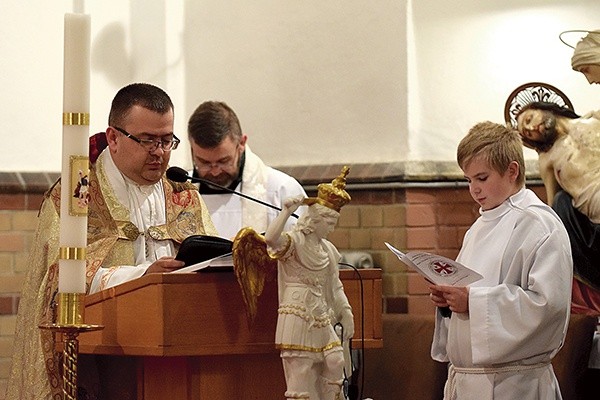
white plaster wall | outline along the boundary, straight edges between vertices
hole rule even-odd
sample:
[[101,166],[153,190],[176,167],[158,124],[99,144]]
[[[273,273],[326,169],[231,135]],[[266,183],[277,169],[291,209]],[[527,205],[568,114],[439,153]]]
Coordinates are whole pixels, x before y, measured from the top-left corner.
[[186,106],[189,115],[201,101],[208,99],[223,100],[235,109],[255,151],[266,159],[278,165],[319,164],[333,162],[379,162],[402,158],[407,151],[406,138],[400,132],[406,132],[405,15],[405,1],[381,0],[372,3],[361,0],[305,0],[301,1],[261,0],[240,7],[241,2],[224,0],[219,2],[186,2]]
[[[0,16],[0,94],[3,144],[0,148],[0,171],[58,171],[60,167],[62,95],[62,68],[63,14],[81,6],[92,18],[91,133],[104,130],[111,99],[120,87],[134,81],[152,82],[166,89],[176,105],[176,134],[184,139],[187,119],[198,103],[211,98],[226,101],[237,111],[252,146],[270,165],[304,165],[348,162],[429,161],[453,161],[457,142],[474,123],[487,119],[502,122],[504,101],[513,88],[528,81],[544,81],[555,85],[569,95],[579,113],[599,108],[600,87],[590,87],[583,76],[569,69],[572,51],[558,40],[558,34],[565,29],[600,29],[600,4],[595,0],[457,0],[379,0],[371,3],[360,0],[221,0],[217,1],[173,0],[33,1],[3,0]],[[189,166],[188,146],[184,146],[172,156],[173,165]]]

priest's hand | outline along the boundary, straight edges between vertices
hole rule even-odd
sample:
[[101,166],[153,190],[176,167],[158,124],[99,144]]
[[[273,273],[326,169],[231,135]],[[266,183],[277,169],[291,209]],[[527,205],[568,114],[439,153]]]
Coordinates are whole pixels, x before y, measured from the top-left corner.
[[144,274],[155,273],[167,273],[181,268],[185,266],[184,262],[179,260],[175,260],[175,258],[170,256],[162,257],[150,265]]
[[451,311],[458,313],[465,313],[469,311],[468,303],[469,293],[468,287],[458,287],[438,285],[429,285],[430,293],[430,298],[435,305],[439,307],[449,307]]

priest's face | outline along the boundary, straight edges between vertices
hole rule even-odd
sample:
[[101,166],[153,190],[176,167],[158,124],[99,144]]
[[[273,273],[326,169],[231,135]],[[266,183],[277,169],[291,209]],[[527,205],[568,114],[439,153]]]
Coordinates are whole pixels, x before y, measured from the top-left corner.
[[519,166],[517,162],[512,162],[504,173],[500,173],[491,167],[486,159],[481,155],[475,157],[463,167],[464,175],[469,184],[469,190],[472,197],[481,207],[484,211],[496,208],[511,196],[519,191],[520,187],[516,182],[519,174]]
[[584,65],[577,70],[582,73],[586,78],[587,79],[589,84],[600,84],[600,65],[592,64],[587,64],[589,65]]
[[196,170],[201,178],[205,179],[218,185],[227,187],[238,178],[240,169],[240,159],[245,147],[246,137],[245,135],[238,139],[234,137],[228,136],[218,145],[212,148],[205,148],[201,147],[191,140],[192,159]]
[[[173,139],[173,109],[164,114],[157,113],[140,106],[134,105],[123,122],[117,127],[109,127],[106,132],[112,158],[120,171],[127,177],[140,185],[150,185],[158,182],[165,172],[168,166],[172,150],[165,150],[163,145],[157,145],[159,141],[167,142]],[[150,145],[149,149],[137,140],[147,141],[151,140],[155,141],[154,146]]]
[[556,124],[557,124],[555,115],[549,111],[533,109],[527,109],[517,116],[517,128],[521,136],[531,142],[541,143],[539,144],[547,143],[552,144],[556,140],[557,134]]

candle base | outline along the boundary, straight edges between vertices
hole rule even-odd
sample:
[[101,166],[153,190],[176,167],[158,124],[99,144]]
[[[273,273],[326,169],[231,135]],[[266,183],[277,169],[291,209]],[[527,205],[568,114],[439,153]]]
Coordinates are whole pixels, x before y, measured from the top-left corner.
[[77,337],[80,333],[100,330],[105,327],[101,325],[89,325],[83,323],[85,307],[84,301],[85,293],[58,293],[58,310],[57,323],[45,325],[39,325],[39,328],[51,330],[53,332],[62,334],[63,342],[63,398],[66,400],[77,400],[77,374],[78,348],[78,341]]
[[57,324],[62,325],[75,326],[82,325],[84,320],[85,306],[84,300],[85,296],[85,293],[62,293],[58,292],[58,307]]
[[68,325],[50,324],[48,325],[39,325],[39,328],[51,330],[53,332],[63,334],[63,370],[62,372],[63,400],[77,400],[77,378],[78,348],[78,341],[77,336],[81,333],[104,329],[103,325],[87,325],[83,324],[77,325]]

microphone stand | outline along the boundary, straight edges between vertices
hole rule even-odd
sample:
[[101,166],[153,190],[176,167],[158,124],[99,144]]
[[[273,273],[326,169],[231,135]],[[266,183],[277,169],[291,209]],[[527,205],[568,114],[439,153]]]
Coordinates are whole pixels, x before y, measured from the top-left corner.
[[[196,183],[202,183],[239,196],[258,203],[270,208],[274,209],[278,211],[282,211],[281,208],[271,204],[242,193],[220,185],[207,180],[203,178],[196,177],[190,176],[186,171],[181,168],[177,167],[172,167],[167,170],[167,178],[181,183],[180,177],[182,179],[189,180]],[[300,217],[296,214],[292,212],[291,216],[297,219]]]

